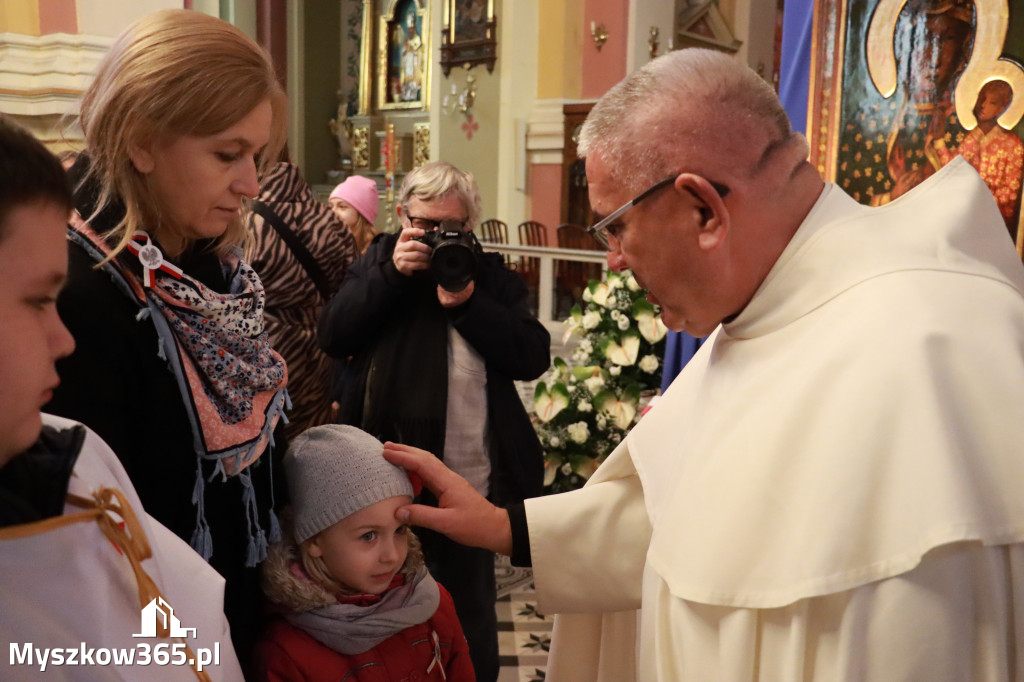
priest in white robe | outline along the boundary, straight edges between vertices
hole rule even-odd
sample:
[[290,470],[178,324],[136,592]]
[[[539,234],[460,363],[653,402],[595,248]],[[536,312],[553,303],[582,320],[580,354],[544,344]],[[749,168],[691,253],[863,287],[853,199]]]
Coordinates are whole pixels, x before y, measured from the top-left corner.
[[592,207],[603,219],[591,229],[609,244],[609,267],[632,270],[670,328],[710,337],[660,400],[580,491],[527,501],[524,508],[495,509],[433,460],[402,446],[387,446],[386,457],[418,471],[440,493],[441,509],[400,509],[400,517],[532,562],[540,610],[556,616],[548,680],[701,682],[882,680],[935,682],[1024,680],[1024,270],[987,188],[968,163],[956,160],[910,193],[880,209],[860,206],[807,163],[807,143],[792,131],[772,89],[752,72],[720,53],[684,49],[654,61],[611,90],[594,108],[581,134]]

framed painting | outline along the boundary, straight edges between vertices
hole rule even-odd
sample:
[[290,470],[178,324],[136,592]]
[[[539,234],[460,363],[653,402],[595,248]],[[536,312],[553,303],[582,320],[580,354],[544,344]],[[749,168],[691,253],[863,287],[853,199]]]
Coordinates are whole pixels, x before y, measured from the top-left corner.
[[444,0],[444,4],[442,41],[441,48],[441,65],[445,76],[448,76],[452,67],[463,65],[470,68],[478,64],[485,64],[489,72],[493,72],[496,56],[496,23],[494,9],[494,0]]
[[815,5],[808,125],[811,159],[825,178],[835,182],[861,203],[878,206],[900,197],[959,154],[977,169],[992,192],[1019,253],[1024,253],[1024,223],[1021,208],[1021,187],[1024,174],[1024,124],[1024,4],[1007,0],[819,0]]
[[430,88],[429,5],[428,0],[392,0],[388,11],[380,16],[378,50],[378,109],[427,109]]

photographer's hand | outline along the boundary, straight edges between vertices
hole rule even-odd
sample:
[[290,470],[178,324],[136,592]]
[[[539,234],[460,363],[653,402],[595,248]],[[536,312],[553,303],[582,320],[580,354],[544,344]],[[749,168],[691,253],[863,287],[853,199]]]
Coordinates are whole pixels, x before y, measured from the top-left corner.
[[403,228],[400,234],[392,256],[393,263],[398,271],[405,276],[411,276],[416,270],[423,270],[429,268],[431,248],[427,245],[414,239],[425,235],[424,230],[409,226]]
[[460,305],[469,300],[473,293],[476,282],[470,281],[467,287],[459,292],[451,292],[444,289],[438,284],[437,291],[438,298],[443,308],[452,308]]

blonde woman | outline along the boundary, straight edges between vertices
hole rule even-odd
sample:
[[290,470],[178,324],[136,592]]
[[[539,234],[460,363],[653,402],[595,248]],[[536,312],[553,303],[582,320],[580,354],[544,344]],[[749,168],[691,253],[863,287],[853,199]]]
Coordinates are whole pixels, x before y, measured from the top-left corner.
[[257,191],[261,163],[277,158],[285,133],[285,99],[267,55],[248,37],[224,21],[193,11],[167,10],[137,20],[116,39],[81,103],[81,123],[87,147],[70,171],[75,188],[75,209],[68,232],[70,243],[68,282],[58,301],[59,312],[76,341],[76,351],[58,366],[61,381],[48,410],[85,423],[107,441],[121,460],[148,512],[195,548],[226,578],[225,607],[240,660],[246,661],[259,616],[257,565],[275,529],[269,445],[286,399],[287,372],[282,358],[270,348],[263,330],[263,289],[258,277],[238,256],[246,234],[239,210]]

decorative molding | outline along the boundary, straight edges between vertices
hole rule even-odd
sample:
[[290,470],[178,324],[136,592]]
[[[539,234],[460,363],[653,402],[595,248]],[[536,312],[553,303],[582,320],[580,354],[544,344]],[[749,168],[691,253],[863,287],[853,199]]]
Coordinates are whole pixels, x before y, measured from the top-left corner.
[[413,168],[418,168],[429,161],[430,139],[430,126],[429,122],[414,123],[413,130]]
[[564,145],[564,122],[563,107],[567,100],[557,99],[538,100],[527,121],[526,146],[530,164],[556,164],[561,165]]
[[353,127],[353,167],[359,169],[369,169],[369,126]]
[[21,116],[36,117],[62,115],[74,112],[77,101],[90,83],[102,58],[113,42],[113,38],[99,36],[56,33],[39,36],[31,36],[13,33],[0,33],[0,111]]
[[360,63],[358,116],[368,116],[371,112],[371,96],[373,79],[372,74],[373,53],[372,48],[372,39],[374,12],[372,0],[363,0],[360,45]]
[[744,44],[736,38],[715,2],[708,0],[700,5],[687,7],[679,11],[675,24],[675,50],[687,47],[699,47],[715,49],[729,53],[734,53]]

